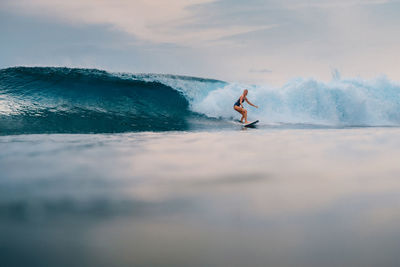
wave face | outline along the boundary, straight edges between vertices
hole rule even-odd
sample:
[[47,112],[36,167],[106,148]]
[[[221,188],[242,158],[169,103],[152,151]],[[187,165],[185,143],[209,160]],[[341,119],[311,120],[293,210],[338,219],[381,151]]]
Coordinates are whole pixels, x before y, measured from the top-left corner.
[[259,110],[249,107],[249,119],[260,119],[261,125],[292,124],[322,125],[335,127],[358,126],[400,126],[400,85],[383,77],[374,80],[350,79],[335,79],[327,83],[309,79],[295,79],[290,81],[280,89],[264,85],[249,85],[183,76],[146,74],[110,73],[102,70],[41,67],[17,67],[0,70],[0,134],[45,133],[82,133],[142,131],[189,130],[201,124],[210,127],[222,127],[234,118],[241,117],[231,108],[245,87],[249,89],[249,100],[260,106]]
[[[202,87],[211,86],[222,82],[188,77],[181,77],[169,75],[146,75],[112,74],[104,71],[89,69],[49,68],[36,67],[32,68],[19,67],[0,70],[0,134],[42,133],[83,133],[143,131],[185,130],[189,128],[188,119],[197,115],[189,110],[189,101],[202,93]],[[188,88],[187,92],[180,89],[182,87]],[[191,90],[190,86],[197,86]]]

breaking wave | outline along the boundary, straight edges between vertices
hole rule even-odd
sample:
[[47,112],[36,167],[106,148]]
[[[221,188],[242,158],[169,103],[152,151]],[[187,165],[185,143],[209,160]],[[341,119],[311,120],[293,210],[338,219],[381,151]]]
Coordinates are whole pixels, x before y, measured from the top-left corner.
[[43,133],[82,133],[143,131],[191,130],[199,124],[217,128],[240,116],[231,108],[245,87],[249,89],[248,99],[258,105],[259,109],[249,108],[249,119],[260,119],[261,125],[284,124],[299,124],[322,125],[335,127],[358,126],[400,126],[400,84],[383,77],[373,80],[335,78],[330,82],[323,82],[312,79],[293,79],[280,88],[264,85],[253,85],[225,82],[216,80],[172,75],[114,73],[93,69],[79,69],[44,67],[14,67],[0,70],[0,134]]

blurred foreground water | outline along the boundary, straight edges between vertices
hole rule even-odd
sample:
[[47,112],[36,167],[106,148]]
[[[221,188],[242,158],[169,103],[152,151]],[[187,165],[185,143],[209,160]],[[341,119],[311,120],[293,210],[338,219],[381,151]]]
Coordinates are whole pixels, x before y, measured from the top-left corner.
[[189,132],[75,135],[26,135],[0,137],[0,266],[259,266],[400,266],[400,128],[364,128],[359,129],[292,129],[207,132]]

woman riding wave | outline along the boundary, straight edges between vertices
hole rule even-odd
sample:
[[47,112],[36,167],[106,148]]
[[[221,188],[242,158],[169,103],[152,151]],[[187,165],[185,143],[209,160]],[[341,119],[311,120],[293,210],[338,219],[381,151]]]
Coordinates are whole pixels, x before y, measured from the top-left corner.
[[247,118],[247,111],[243,106],[244,101],[245,101],[250,105],[257,108],[259,107],[255,105],[250,102],[247,98],[248,91],[246,88],[243,92],[243,93],[239,98],[234,104],[234,109],[242,115],[242,117],[240,121],[241,122],[243,123],[243,119],[245,120],[244,123],[248,123]]

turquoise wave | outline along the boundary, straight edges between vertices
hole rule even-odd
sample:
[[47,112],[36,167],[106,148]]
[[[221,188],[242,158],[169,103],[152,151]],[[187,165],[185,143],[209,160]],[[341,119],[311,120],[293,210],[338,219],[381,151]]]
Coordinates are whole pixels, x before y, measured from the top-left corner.
[[189,110],[189,101],[190,95],[186,95],[182,92],[162,83],[159,79],[172,82],[177,81],[199,83],[218,83],[218,81],[188,77],[168,75],[146,75],[115,74],[93,69],[80,69],[41,67],[18,67],[0,70],[0,134],[62,133],[83,133],[144,131],[189,130],[188,119],[199,115]]

